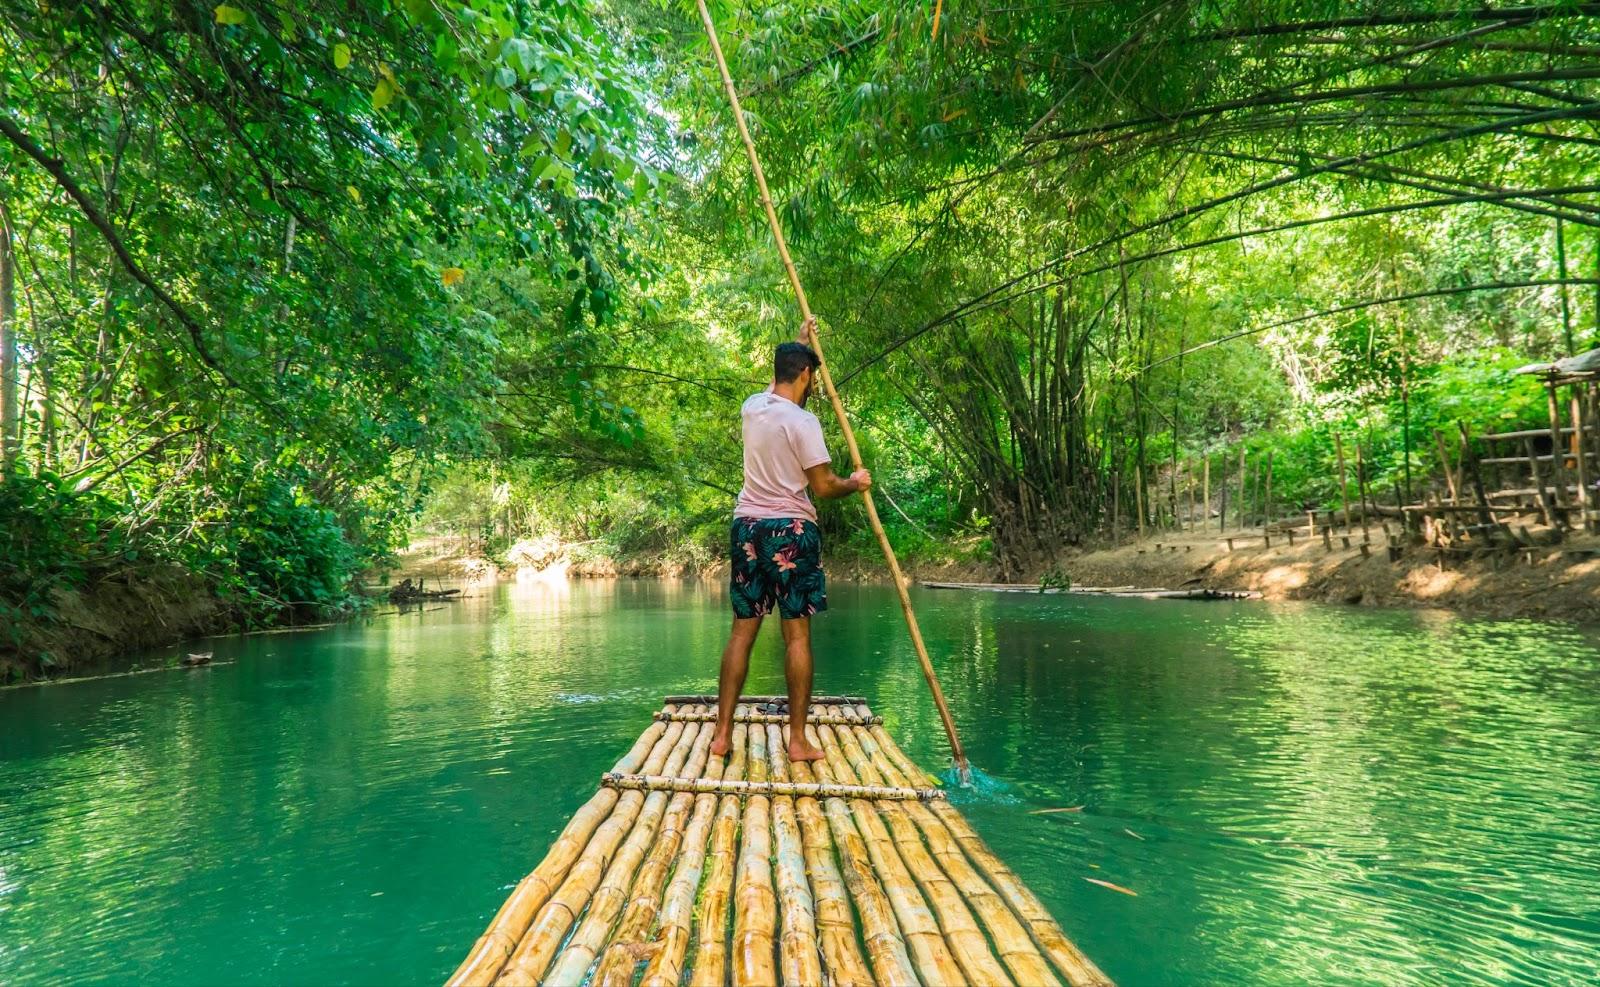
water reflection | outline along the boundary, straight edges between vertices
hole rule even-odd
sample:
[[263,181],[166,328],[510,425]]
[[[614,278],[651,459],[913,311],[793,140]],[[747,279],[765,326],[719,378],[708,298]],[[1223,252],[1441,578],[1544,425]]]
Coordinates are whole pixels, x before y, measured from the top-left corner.
[[[1127,601],[918,592],[921,620],[972,760],[995,784],[963,797],[964,811],[1119,983],[1588,983],[1600,951],[1600,764],[1600,652],[1592,635],[1562,626],[1296,606]],[[0,982],[438,982],[666,693],[710,690],[727,623],[720,589],[690,582],[512,582],[450,605],[304,634],[218,640],[219,668],[0,693]],[[931,769],[944,765],[943,737],[890,591],[837,585],[815,635],[822,688],[868,695],[910,752]],[[774,626],[757,646],[750,691],[782,691],[781,648]],[[1085,881],[1091,877],[1137,891],[1131,898]]]

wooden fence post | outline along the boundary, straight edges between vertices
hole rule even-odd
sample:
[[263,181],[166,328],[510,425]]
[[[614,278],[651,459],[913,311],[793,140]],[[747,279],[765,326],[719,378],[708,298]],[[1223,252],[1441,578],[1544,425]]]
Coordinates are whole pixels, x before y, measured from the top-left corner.
[[1570,401],[1571,422],[1574,431],[1573,440],[1578,487],[1577,501],[1581,514],[1581,523],[1584,531],[1593,532],[1595,525],[1592,516],[1592,493],[1589,488],[1589,474],[1584,437],[1584,427],[1578,395],[1575,389]]

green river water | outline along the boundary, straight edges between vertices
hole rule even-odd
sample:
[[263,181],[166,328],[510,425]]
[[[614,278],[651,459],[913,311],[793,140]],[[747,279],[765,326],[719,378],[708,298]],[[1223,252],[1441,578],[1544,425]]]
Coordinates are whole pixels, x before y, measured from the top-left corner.
[[[1070,935],[1120,984],[1589,984],[1600,981],[1600,637],[1564,626],[1325,607],[917,591],[919,614],[969,753],[988,781],[957,799],[984,837],[1044,899]],[[431,612],[384,616],[319,631],[215,639],[218,666],[0,692],[0,983],[440,983],[509,892],[670,692],[711,691],[727,621],[719,588],[675,581],[509,585]],[[944,741],[888,588],[838,585],[816,627],[820,690],[867,694],[911,756],[938,770]],[[749,691],[783,691],[775,627],[759,644]],[[1092,876],[1138,892],[1133,898],[1085,881]],[[1032,814],[1031,810],[1083,805],[1081,813]]]

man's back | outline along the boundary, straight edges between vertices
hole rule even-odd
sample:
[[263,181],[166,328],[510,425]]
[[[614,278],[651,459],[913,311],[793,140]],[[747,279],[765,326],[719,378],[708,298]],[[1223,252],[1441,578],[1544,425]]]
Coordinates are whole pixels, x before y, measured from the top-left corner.
[[799,518],[816,521],[816,512],[806,492],[807,482],[805,470],[831,461],[818,418],[793,402],[768,390],[752,395],[741,407],[744,454],[744,484],[737,501],[735,516],[758,519],[775,518]]

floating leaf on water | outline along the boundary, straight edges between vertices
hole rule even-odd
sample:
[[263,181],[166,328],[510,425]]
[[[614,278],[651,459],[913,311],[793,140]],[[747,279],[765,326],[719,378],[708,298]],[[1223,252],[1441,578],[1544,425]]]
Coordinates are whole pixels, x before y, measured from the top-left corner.
[[1143,841],[1146,839],[1128,828],[1124,828],[1124,832],[1128,835],[1136,839]]
[[1137,892],[1113,883],[1095,878],[1089,877],[1082,878],[1089,882],[1129,896],[1138,897]]
[[1031,810],[1028,814],[1048,814],[1057,813],[1080,812],[1086,807],[1082,805],[1077,806],[1058,808],[1048,808],[1035,810]]

